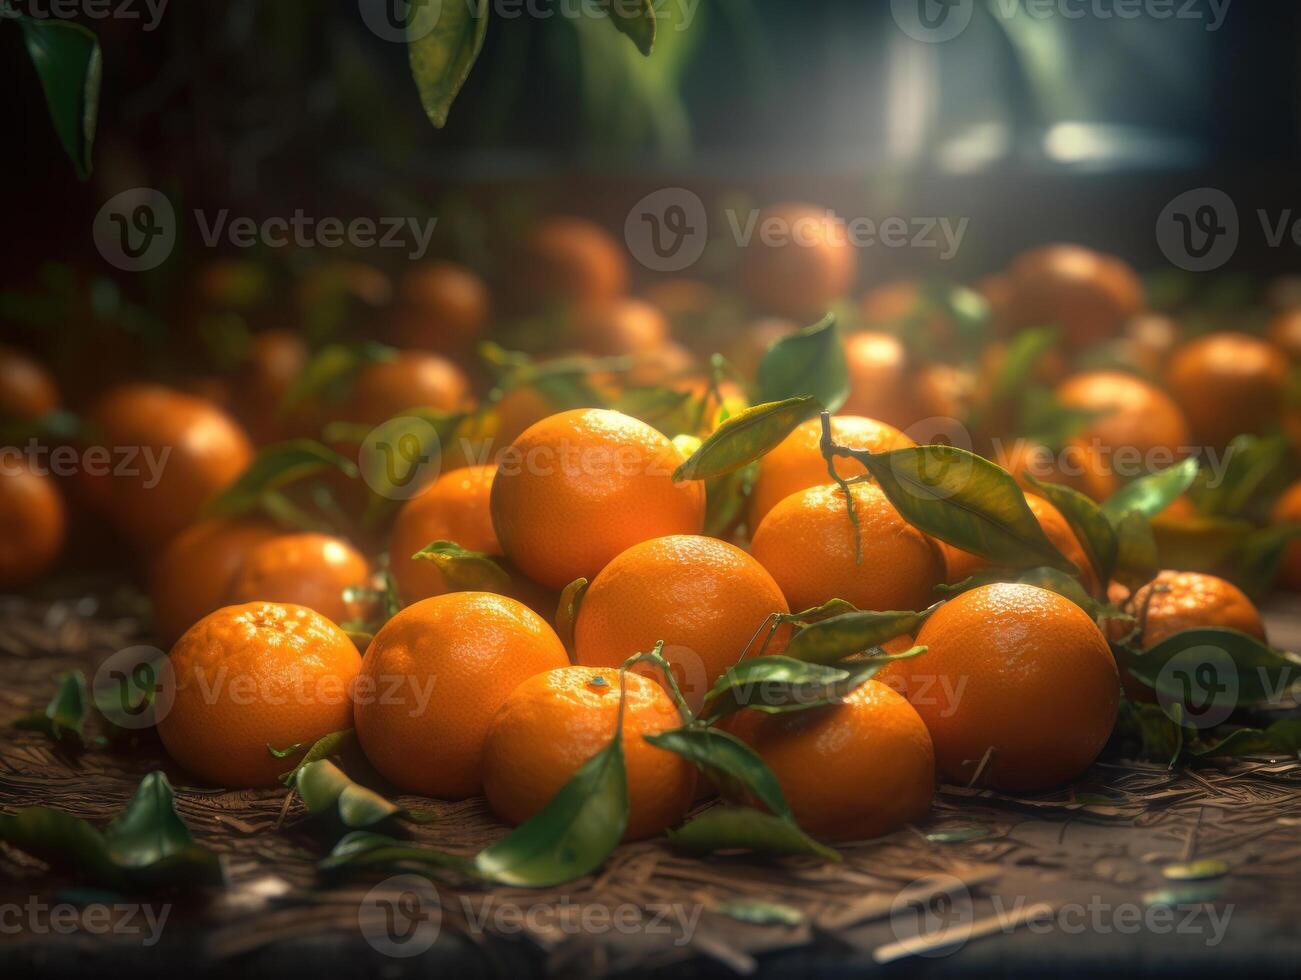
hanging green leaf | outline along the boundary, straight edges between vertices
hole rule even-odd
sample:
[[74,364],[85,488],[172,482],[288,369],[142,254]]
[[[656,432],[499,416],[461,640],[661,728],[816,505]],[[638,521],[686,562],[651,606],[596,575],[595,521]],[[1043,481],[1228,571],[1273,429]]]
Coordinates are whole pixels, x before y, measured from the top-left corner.
[[725,851],[749,851],[779,855],[812,855],[831,861],[841,861],[839,853],[808,836],[793,822],[752,808],[717,805],[707,810],[680,828],[668,830],[667,836],[674,846],[690,854],[699,855]]
[[1000,566],[1022,568],[1045,565],[1073,573],[1076,567],[1051,544],[1026,502],[1023,491],[1005,469],[967,450],[940,444],[902,449],[878,454],[862,451],[849,452],[866,467],[904,520],[929,535]]
[[829,315],[820,322],[793,335],[782,338],[772,345],[762,358],[758,373],[759,396],[762,402],[777,402],[810,396],[816,399],[826,411],[835,412],[843,405],[849,394],[849,373],[844,347],[834,315]]
[[435,563],[451,591],[486,591],[500,593],[510,586],[510,575],[493,557],[484,553],[468,550],[451,541],[438,540],[431,543],[411,557],[415,560],[424,560]]
[[54,741],[62,741],[72,736],[84,745],[84,735],[88,704],[87,683],[84,673],[80,669],[59,674],[55,693],[44,710],[21,718],[13,723],[17,728],[42,732]]
[[757,405],[744,410],[724,421],[673,474],[675,480],[703,480],[728,474],[757,460],[784,440],[799,425],[819,412],[818,402],[810,395]]
[[601,5],[607,12],[615,28],[630,38],[642,55],[649,56],[654,46],[657,26],[653,0],[600,0]]
[[485,0],[422,0],[412,5],[412,16],[407,26],[409,64],[426,114],[435,127],[442,128],[446,123],[452,104],[465,82],[483,46],[487,30],[491,5]]
[[1117,537],[1117,557],[1113,577],[1132,590],[1151,580],[1157,574],[1159,563],[1159,554],[1151,522],[1139,509],[1125,511],[1116,523]]
[[[79,177],[84,180],[90,176],[102,73],[101,49],[95,34],[80,24],[52,17],[38,18],[19,15],[18,19],[27,51],[40,79],[54,128]],[[13,13],[6,10],[6,18]]]

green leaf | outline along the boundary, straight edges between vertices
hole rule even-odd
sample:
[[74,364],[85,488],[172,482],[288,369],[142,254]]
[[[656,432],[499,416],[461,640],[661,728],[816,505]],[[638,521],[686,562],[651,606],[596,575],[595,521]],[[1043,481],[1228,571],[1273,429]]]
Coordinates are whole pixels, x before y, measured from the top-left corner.
[[556,617],[557,632],[567,649],[572,650],[574,645],[574,632],[581,604],[590,584],[588,578],[578,578],[566,586],[559,599]]
[[743,802],[757,801],[776,816],[794,819],[776,778],[767,765],[748,745],[729,733],[713,727],[685,727],[669,731],[643,736],[646,742],[684,757],[703,770],[726,798]]
[[95,34],[81,25],[63,19],[20,16],[18,20],[28,53],[40,79],[54,128],[79,177],[83,180],[90,176],[102,72],[101,50]]
[[1242,516],[1252,503],[1265,496],[1265,488],[1280,472],[1287,459],[1288,449],[1286,440],[1282,436],[1262,437],[1244,434],[1232,439],[1224,454],[1224,468],[1218,485],[1211,486],[1211,470],[1203,469],[1189,492],[1198,510],[1212,517],[1236,518]]
[[510,585],[510,575],[492,557],[484,553],[468,550],[451,541],[438,540],[431,543],[411,557],[415,560],[426,560],[435,563],[451,591],[478,591],[501,592]]
[[51,864],[71,870],[89,883],[122,890],[219,885],[225,878],[218,855],[196,844],[175,810],[172,789],[163,772],[147,774],[122,812],[102,833],[82,818],[46,807],[30,807],[0,818],[0,839]]
[[1119,545],[1115,527],[1093,500],[1075,489],[1058,484],[1043,483],[1027,472],[1026,477],[1041,495],[1056,507],[1071,527],[1089,559],[1100,583],[1109,582],[1116,563]]
[[1112,577],[1133,590],[1150,580],[1157,574],[1159,563],[1159,554],[1151,522],[1141,510],[1127,510],[1116,523],[1118,548],[1116,564]]
[[890,451],[882,454],[851,450],[852,457],[861,461],[903,518],[915,527],[940,540],[1003,567],[1022,568],[1044,565],[1074,573],[1076,567],[1051,544],[1026,502],[1024,493],[1005,469],[973,453],[952,446],[932,445]]
[[1191,487],[1198,474],[1198,464],[1196,458],[1189,458],[1164,470],[1139,478],[1121,489],[1102,505],[1102,512],[1117,526],[1127,512],[1136,511],[1149,518],[1156,516]]
[[1249,595],[1258,598],[1268,592],[1274,584],[1283,560],[1291,543],[1301,537],[1301,524],[1288,524],[1258,529],[1247,534],[1239,543],[1231,555],[1233,570],[1230,577]]
[[14,722],[16,728],[39,731],[56,741],[61,741],[71,734],[84,744],[84,732],[88,703],[86,678],[82,671],[74,670],[59,675],[55,692],[44,711],[26,716]]
[[1162,874],[1166,879],[1174,881],[1204,881],[1223,877],[1229,873],[1229,866],[1224,861],[1216,859],[1204,859],[1186,863],[1168,865],[1162,868]]
[[819,664],[831,664],[855,654],[862,653],[905,634],[915,634],[930,612],[888,611],[855,611],[820,619],[804,626],[794,635],[784,653],[787,658]]
[[396,353],[393,349],[377,344],[348,345],[331,343],[318,351],[309,361],[279,406],[279,414],[284,417],[303,404],[317,400],[337,403],[346,397],[358,372],[370,363],[392,359]]
[[1173,703],[1183,704],[1194,716],[1214,708],[1234,708],[1279,700],[1298,681],[1301,660],[1294,655],[1273,649],[1254,637],[1236,630],[1217,628],[1199,628],[1180,631],[1140,654],[1120,648],[1124,667],[1137,679]]
[[574,880],[598,868],[621,841],[628,819],[627,777],[622,744],[622,702],[619,722],[611,743],[585,763],[542,810],[505,837],[484,849],[473,860],[474,871],[483,878],[502,884],[524,887],[548,887]]
[[1233,731],[1212,744],[1199,746],[1191,750],[1191,754],[1198,757],[1226,756],[1235,757],[1254,755],[1293,755],[1301,751],[1301,719],[1282,719],[1273,723],[1266,729],[1241,728]]
[[820,406],[812,396],[800,396],[753,406],[725,420],[673,474],[674,480],[703,480],[728,474],[757,460],[784,440],[798,425],[817,414]]
[[490,4],[484,0],[439,0],[435,2],[423,1],[412,5],[413,16],[407,26],[409,63],[425,113],[436,128],[445,126],[453,102],[466,80],[483,46],[488,26]]
[[1101,604],[1090,595],[1076,576],[1067,574],[1052,568],[1041,567],[1024,571],[1016,577],[1016,581],[1050,591],[1069,599],[1089,614],[1091,618],[1097,618],[1101,610]]
[[779,855],[812,855],[831,861],[841,861],[838,852],[814,840],[791,821],[750,808],[719,805],[710,808],[680,828],[668,830],[667,836],[674,846],[695,856],[723,851],[749,851]]
[[1029,381],[1035,368],[1044,354],[1058,343],[1061,331],[1054,327],[1042,327],[1022,331],[1012,338],[1001,361],[992,386],[992,396],[995,401],[1004,401],[1022,392]]
[[323,444],[309,439],[297,439],[269,446],[261,450],[237,480],[207,505],[207,512],[212,516],[234,517],[249,513],[258,508],[268,495],[318,473],[334,468],[353,478],[359,474],[353,463]]
[[630,38],[642,55],[649,56],[653,48],[656,36],[656,19],[653,0],[600,0],[602,6],[608,13],[615,28]]
[[747,499],[758,470],[758,463],[754,462],[724,475],[706,480],[706,504],[705,535],[727,539],[745,513]]
[[760,900],[738,900],[724,901],[716,906],[713,911],[739,921],[759,925],[798,925],[804,922],[806,917],[802,910],[788,905]]
[[435,868],[450,870],[471,877],[476,877],[472,859],[413,844],[371,831],[359,830],[345,835],[335,846],[328,856],[319,862],[318,867],[324,871],[333,871],[348,867],[364,867],[394,864],[420,864]]
[[[355,743],[355,730],[350,728],[328,734],[315,741],[293,768],[279,777],[281,782],[288,787],[294,785],[298,772],[306,766],[326,758]],[[275,758],[287,758],[303,750],[303,745],[296,745],[286,749],[278,749],[268,745],[268,749]]]
[[758,372],[759,399],[764,402],[778,402],[812,395],[828,412],[834,412],[842,406],[849,395],[849,373],[843,345],[834,315],[829,315],[819,323],[790,336],[784,337],[772,345],[762,358]]
[[309,762],[297,769],[294,781],[295,788],[311,815],[334,814],[344,827],[355,829],[371,827],[395,816],[407,816],[424,823],[430,818],[423,814],[406,811],[373,791],[354,782],[339,768],[327,760]]

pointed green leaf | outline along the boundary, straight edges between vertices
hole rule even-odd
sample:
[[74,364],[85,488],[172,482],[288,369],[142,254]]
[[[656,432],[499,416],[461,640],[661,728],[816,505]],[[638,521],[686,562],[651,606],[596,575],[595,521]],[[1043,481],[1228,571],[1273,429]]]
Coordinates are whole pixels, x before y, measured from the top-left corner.
[[41,731],[55,741],[61,741],[71,734],[84,743],[84,731],[88,704],[86,679],[83,671],[75,670],[59,675],[56,691],[44,711],[21,718],[13,724],[20,729]]
[[[292,786],[300,770],[307,766],[337,753],[355,743],[355,730],[350,728],[325,735],[310,746],[294,768],[280,776],[280,781],[287,786]],[[286,749],[278,749],[268,745],[269,752],[276,758],[287,758],[301,751],[304,746],[296,745]]]
[[726,419],[673,474],[675,480],[704,480],[728,474],[757,460],[784,440],[795,428],[819,412],[818,402],[812,396],[801,396],[754,406]]
[[1066,519],[1083,547],[1100,582],[1108,583],[1115,566],[1119,544],[1115,527],[1093,500],[1075,489],[1058,484],[1044,483],[1027,473],[1027,478],[1040,494],[1057,508]]
[[630,38],[642,55],[649,56],[653,48],[656,35],[656,18],[653,0],[600,0],[602,7],[607,11],[615,28]]
[[407,26],[409,63],[424,110],[435,127],[441,128],[445,125],[453,102],[466,80],[482,48],[486,36],[490,10],[488,0],[420,0],[412,6],[412,16]]
[[1198,464],[1196,458],[1189,458],[1164,470],[1139,478],[1121,489],[1102,505],[1102,512],[1118,527],[1120,521],[1127,512],[1136,511],[1149,518],[1156,516],[1191,487],[1198,474]]
[[793,637],[784,652],[786,657],[818,664],[831,664],[850,656],[864,652],[905,634],[915,634],[928,617],[929,612],[855,610],[819,620],[802,627]]
[[841,861],[839,853],[806,835],[794,822],[750,808],[719,805],[710,808],[680,828],[668,830],[667,835],[674,846],[690,854],[700,855],[724,851],[749,851],[779,855],[812,855],[831,861]]
[[1213,743],[1195,748],[1190,753],[1197,757],[1264,755],[1294,755],[1301,751],[1301,719],[1281,719],[1271,724],[1265,729],[1239,728]]
[[510,576],[491,555],[462,548],[454,542],[438,539],[413,555],[412,559],[431,561],[437,566],[445,581],[452,591],[479,591],[500,592],[510,586]]
[[1235,708],[1280,700],[1301,678],[1301,657],[1273,649],[1254,637],[1236,630],[1217,628],[1199,628],[1180,631],[1141,653],[1119,649],[1124,667],[1137,679],[1162,695],[1170,702],[1185,704],[1186,712],[1194,717],[1212,709]]
[[795,334],[781,339],[772,345],[762,358],[758,373],[759,399],[764,402],[775,402],[808,396],[815,398],[826,411],[834,412],[842,406],[849,395],[849,375],[844,347],[834,315],[829,315],[820,322]]
[[[81,179],[86,179],[91,172],[102,71],[101,49],[95,34],[80,24],[52,17],[38,18],[19,16],[18,20],[27,51],[40,79],[52,122],[58,137]],[[7,11],[6,19],[13,14]]]
[[213,516],[234,517],[250,513],[260,505],[266,496],[310,476],[334,468],[350,477],[356,477],[358,471],[353,463],[323,444],[309,439],[295,439],[263,448],[237,480],[207,505],[206,512]]
[[754,750],[730,733],[711,727],[687,727],[642,737],[651,744],[684,757],[703,770],[726,798],[742,802],[758,801],[776,816],[791,818],[792,814],[776,777]]
[[1074,565],[1050,543],[1026,502],[1023,491],[1003,468],[969,451],[941,444],[889,451],[882,454],[852,451],[853,457],[861,461],[905,520],[929,535],[1001,566],[1021,568],[1045,565],[1074,573]]

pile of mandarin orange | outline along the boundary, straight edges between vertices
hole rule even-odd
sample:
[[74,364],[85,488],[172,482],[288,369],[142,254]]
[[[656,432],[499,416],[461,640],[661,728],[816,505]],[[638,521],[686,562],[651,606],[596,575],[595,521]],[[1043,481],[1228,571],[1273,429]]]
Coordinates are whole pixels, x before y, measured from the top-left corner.
[[[840,600],[860,610],[924,610],[989,563],[913,528],[871,479],[850,483],[857,528],[820,452],[821,420],[804,421],[753,467],[729,511],[706,482],[673,478],[694,444],[746,404],[757,363],[768,346],[839,309],[850,392],[830,424],[840,445],[877,452],[915,445],[909,428],[924,420],[982,418],[974,443],[987,449],[991,432],[1009,438],[995,458],[1011,472],[1072,453],[1083,464],[1053,477],[1101,501],[1123,482],[1097,456],[1124,448],[1180,456],[1284,424],[1291,358],[1301,356],[1301,311],[1280,313],[1265,336],[1214,329],[1190,340],[1170,318],[1146,312],[1143,285],[1124,262],[1074,245],[1036,248],[971,290],[988,306],[989,334],[970,357],[950,358],[955,326],[914,281],[889,283],[850,303],[859,261],[823,210],[791,204],[768,214],[816,221],[824,237],[806,246],[754,247],[740,257],[735,291],[684,278],[659,280],[632,297],[624,250],[601,228],[573,217],[545,219],[521,243],[509,287],[494,293],[470,270],[444,261],[405,270],[392,292],[385,274],[354,263],[298,285],[302,304],[328,288],[370,305],[391,348],[355,365],[332,394],[290,399],[317,356],[296,329],[256,329],[233,367],[160,383],[105,374],[104,386],[77,381],[83,459],[89,446],[141,448],[166,461],[160,471],[54,477],[12,452],[0,477],[0,587],[18,589],[46,575],[66,548],[98,547],[107,525],[147,579],[156,637],[170,652],[177,697],[157,726],[163,745],[184,773],[229,788],[272,786],[287,767],[267,747],[302,745],[350,728],[375,772],[399,791],[452,800],[481,795],[500,818],[516,824],[538,812],[582,765],[611,741],[621,706],[630,808],[627,838],[649,837],[677,824],[710,789],[690,762],[643,739],[685,723],[674,687],[693,711],[720,676],[751,654],[774,617]],[[884,643],[886,652],[923,646],[831,704],[792,713],[741,710],[725,724],[769,765],[802,828],[832,838],[874,837],[926,816],[937,779],[1023,792],[1056,787],[1085,773],[1111,736],[1121,696],[1151,700],[1152,692],[1120,672],[1102,627],[1070,598],[1030,585],[996,581],[946,597],[917,633]],[[339,422],[361,430],[416,410],[462,417],[423,490],[365,522],[377,496],[355,474],[333,473],[315,486],[347,520],[308,527],[267,509],[216,517],[210,507],[270,445],[308,437],[356,455]],[[1094,597],[1143,607],[1145,648],[1188,626],[1225,626],[1264,638],[1262,619],[1234,584],[1203,572],[1165,571],[1134,595],[1098,579],[1071,525],[1046,498],[1026,492],[1031,512]],[[1081,422],[1054,447],[996,430],[1010,421],[983,403],[1018,332],[1049,324],[1060,334],[1030,370]],[[529,363],[584,357],[591,368],[563,393],[526,369],[485,378],[479,347],[505,316],[547,338]],[[0,414],[10,423],[37,423],[63,405],[55,372],[16,348],[0,353]],[[464,591],[443,564],[414,556],[438,540],[493,559],[503,573],[487,586]],[[233,270],[216,262],[197,279],[198,302],[219,305]],[[687,410],[672,416],[637,410],[636,392],[679,393]],[[645,665],[623,673],[620,664],[660,645],[677,683]],[[555,625],[561,589],[582,578],[589,584],[561,631]],[[1301,483],[1280,496],[1277,521],[1301,519]],[[1286,556],[1283,581],[1301,586],[1301,552]],[[861,464],[844,457],[835,463],[843,479],[865,476]],[[731,374],[710,373],[709,346],[725,355]],[[776,630],[767,652],[778,654],[788,634]]]

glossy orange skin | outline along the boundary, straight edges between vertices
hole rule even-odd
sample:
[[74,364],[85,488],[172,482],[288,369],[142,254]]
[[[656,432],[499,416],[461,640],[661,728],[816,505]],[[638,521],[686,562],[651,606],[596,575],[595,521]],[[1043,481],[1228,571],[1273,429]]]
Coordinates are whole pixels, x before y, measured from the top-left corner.
[[989,752],[978,784],[1008,791],[1035,791],[1057,786],[1079,776],[1090,766],[1111,735],[1119,704],[1120,682],[1114,658],[1104,636],[1090,617],[1073,602],[1049,591],[1026,585],[1001,583],[973,589],[950,600],[933,613],[916,636],[917,644],[929,647],[923,655],[890,665],[890,673],[902,676],[908,696],[931,732],[939,772],[946,780],[963,785],[970,783]]
[[[1301,524],[1301,479],[1289,486],[1274,505],[1272,519],[1275,524]],[[1280,568],[1278,582],[1282,587],[1292,591],[1301,591],[1301,539],[1291,542],[1287,545]]]
[[1134,450],[1145,455],[1157,450],[1176,459],[1191,446],[1191,435],[1183,413],[1173,399],[1159,389],[1135,376],[1116,371],[1100,371],[1072,375],[1056,389],[1057,398],[1065,405],[1105,414],[1087,423],[1077,436],[1084,443],[1094,442],[1109,450]]
[[[210,403],[159,385],[134,384],[117,387],[104,395],[87,419],[98,437],[95,445],[112,451],[128,447],[137,453],[130,467],[135,473],[116,472],[86,477],[85,483],[97,508],[102,510],[128,539],[149,551],[155,550],[198,519],[205,504],[234,481],[252,460],[253,451],[247,435],[234,421]],[[156,483],[144,456],[146,449],[162,469]]]
[[496,466],[472,466],[444,473],[419,495],[403,504],[394,523],[389,553],[390,568],[403,601],[408,603],[446,593],[449,588],[437,564],[411,557],[437,539],[453,541],[466,549],[492,555],[502,554],[492,523],[490,508],[490,494]]
[[[1144,625],[1143,633],[1134,643],[1140,650],[1148,650],[1177,633],[1190,629],[1211,627],[1237,630],[1265,641],[1266,631],[1262,618],[1252,601],[1236,585],[1216,576],[1194,572],[1162,570],[1155,579],[1135,592],[1125,603],[1125,608],[1140,618]],[[1123,670],[1122,678],[1127,696],[1136,700],[1153,702],[1157,699],[1153,691]],[[1117,622],[1112,625],[1119,638],[1129,632],[1129,625]]]
[[[821,453],[821,420],[816,418],[802,423],[762,459],[751,492],[748,514],[751,528],[756,528],[772,508],[789,495],[808,488],[833,482]],[[915,446],[914,442],[893,426],[875,419],[841,414],[831,419],[832,434],[837,444],[852,449],[877,453]],[[856,460],[839,456],[835,462],[836,472],[845,479],[866,475],[866,469]]]
[[[744,249],[741,260],[743,290],[750,302],[762,312],[788,318],[807,325],[823,317],[833,303],[848,293],[857,275],[857,258],[842,221],[823,208],[811,204],[785,203],[763,209],[757,217],[753,238]],[[765,240],[765,226],[773,229]]]
[[310,609],[292,605],[259,602],[225,607],[200,619],[174,645],[169,656],[176,683],[176,700],[160,717],[157,730],[167,751],[178,764],[207,783],[234,789],[278,786],[278,776],[293,768],[294,760],[273,758],[267,747],[286,748],[297,744],[310,745],[325,735],[348,728],[352,718],[350,689],[362,662],[352,641],[338,627]]
[[901,695],[880,681],[869,680],[849,694],[842,703],[783,714],[767,714],[751,710],[740,712],[732,726],[733,733],[753,747],[776,776],[800,826],[815,836],[839,840],[875,838],[924,819],[930,808],[935,784],[935,754],[930,734],[915,708]]
[[843,492],[835,485],[813,487],[787,497],[769,512],[754,533],[750,552],[769,572],[781,588],[792,611],[811,609],[835,597],[866,610],[922,610],[934,602],[934,589],[944,578],[944,559],[935,541],[906,523],[876,484],[853,484],[851,488],[861,534],[861,564],[855,561],[855,538]]
[[50,476],[31,467],[21,454],[0,453],[0,590],[12,590],[37,580],[53,566],[63,548],[67,524],[63,499]]
[[154,628],[161,643],[169,647],[197,621],[229,602],[231,583],[251,550],[281,533],[274,525],[261,521],[212,518],[199,521],[176,536],[157,557],[150,567],[150,590]]
[[[1099,588],[1097,576],[1079,540],[1066,519],[1054,505],[1044,498],[1032,493],[1025,493],[1026,501],[1049,541],[1080,571],[1081,582],[1090,593],[1096,595]],[[964,580],[982,569],[990,567],[991,563],[969,552],[964,551],[940,541],[946,564],[946,582],[955,583]]]
[[464,372],[451,361],[437,354],[408,350],[399,352],[393,359],[372,362],[359,372],[342,416],[349,421],[378,425],[411,409],[430,409],[442,412],[452,412],[465,408],[470,397],[470,386]]
[[917,412],[909,372],[908,358],[902,342],[892,334],[874,331],[860,331],[845,337],[845,349],[850,379],[850,395],[841,409],[841,413],[879,419],[897,427],[904,427],[917,421]]
[[483,335],[490,317],[491,305],[488,289],[482,278],[468,268],[452,262],[434,261],[412,267],[399,281],[398,292],[400,307],[395,323],[395,342],[401,347],[453,352],[469,350]]
[[1133,269],[1119,259],[1078,246],[1057,244],[1034,249],[1017,257],[1007,270],[1007,314],[1010,327],[1016,329],[1055,325],[1061,328],[1063,341],[1070,347],[1081,349],[1116,335],[1128,318],[1141,312],[1144,302],[1142,284]]
[[52,377],[44,367],[26,354],[8,346],[0,345],[0,419],[31,421],[38,420],[60,407],[60,394]]
[[534,227],[523,244],[516,273],[516,301],[529,309],[537,311],[559,308],[599,306],[614,301],[626,292],[628,279],[628,268],[624,249],[601,227],[584,219],[568,216],[552,216]]
[[[483,788],[491,811],[509,823],[520,824],[540,811],[583,764],[609,745],[616,731],[620,698],[619,670],[571,665],[539,673],[518,685],[494,715],[483,749]],[[696,769],[680,756],[651,745],[642,737],[681,727],[684,721],[670,698],[658,684],[633,672],[624,675],[623,751],[627,775],[629,811],[624,841],[649,838],[678,823],[691,805],[696,782]]]
[[383,776],[405,791],[456,800],[478,794],[482,789],[484,743],[494,716],[515,688],[533,675],[569,665],[566,651],[550,625],[516,600],[484,592],[448,593],[418,602],[397,613],[376,635],[365,654],[356,700],[355,721],[358,738],[367,757]]
[[306,606],[340,626],[366,616],[368,605],[362,601],[345,599],[344,590],[351,588],[367,588],[370,584],[371,569],[368,562],[352,545],[340,538],[313,532],[276,535],[250,549],[231,581],[227,596],[229,603],[267,601]]
[[[790,612],[780,588],[759,562],[731,543],[699,535],[673,535],[642,542],[621,553],[596,576],[582,600],[575,626],[575,660],[580,664],[614,669],[634,654],[651,650],[657,641],[665,642],[664,653],[690,706],[698,710],[711,685],[747,652],[754,653],[762,640],[761,628],[772,614]],[[647,675],[660,680],[659,670],[647,670]]]
[[1183,410],[1197,439],[1209,446],[1224,447],[1238,434],[1260,434],[1277,425],[1281,416],[1290,369],[1287,357],[1277,348],[1265,341],[1247,334],[1232,332],[1222,332],[1203,336],[1182,346],[1172,355],[1167,374],[1170,391]]
[[608,303],[589,307],[575,315],[574,330],[577,346],[588,353],[605,356],[652,353],[670,341],[669,321],[658,308],[643,300],[631,298],[621,298]]
[[494,527],[505,553],[530,579],[558,589],[579,577],[592,578],[619,553],[641,541],[670,534],[695,534],[704,528],[704,485],[697,481],[675,483],[671,475],[683,459],[669,440],[645,423],[610,410],[578,409],[551,416],[526,429],[503,457],[492,489],[491,506]]

